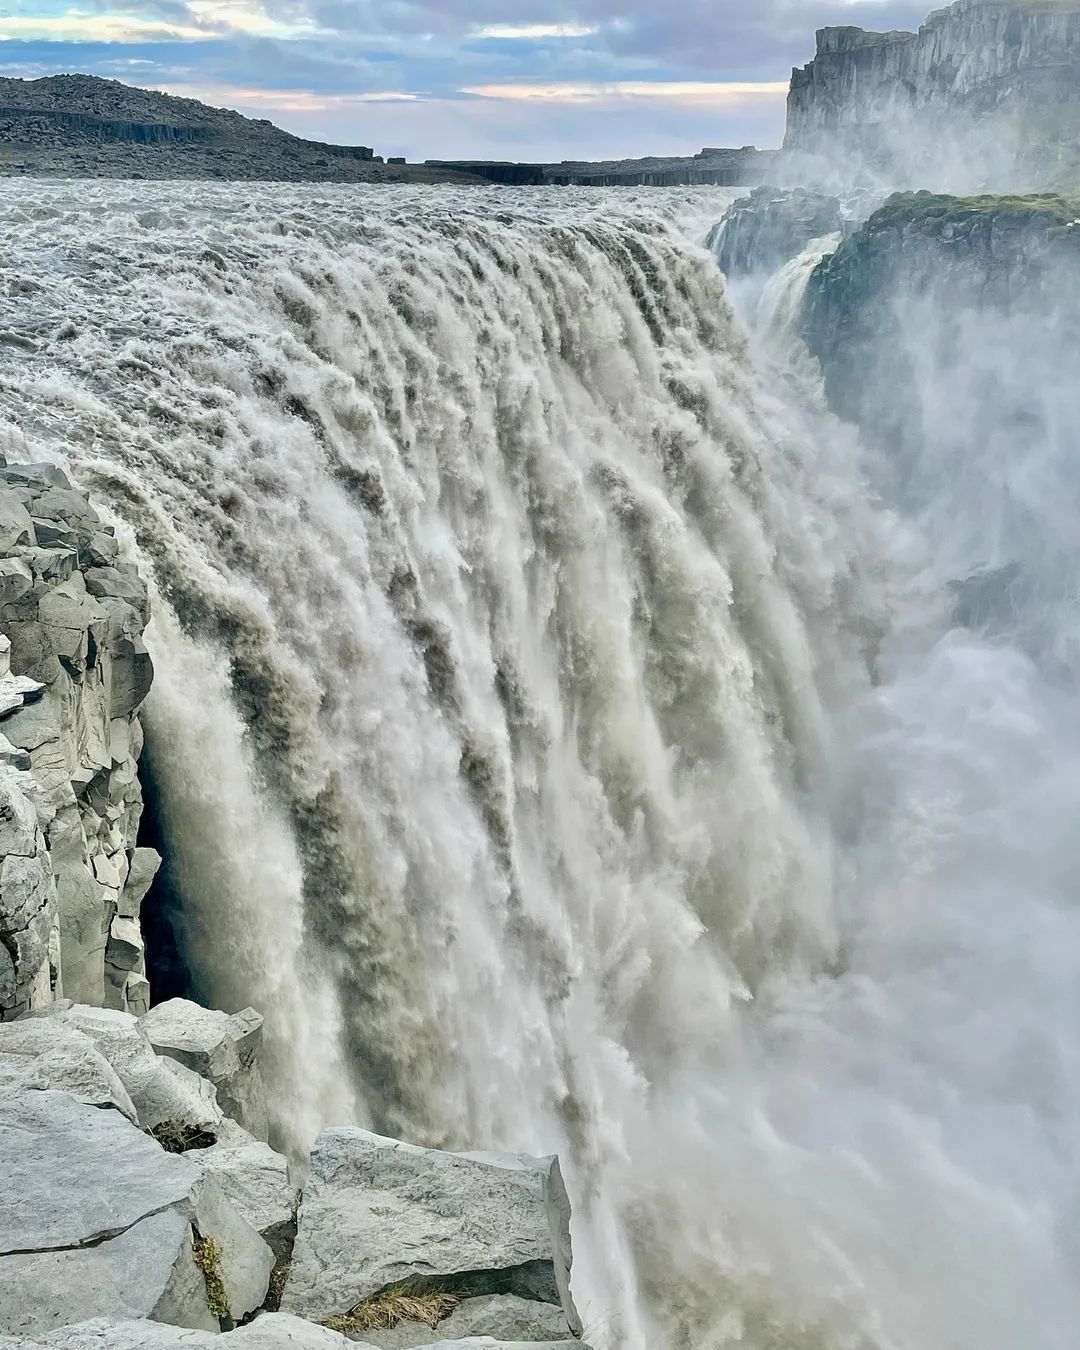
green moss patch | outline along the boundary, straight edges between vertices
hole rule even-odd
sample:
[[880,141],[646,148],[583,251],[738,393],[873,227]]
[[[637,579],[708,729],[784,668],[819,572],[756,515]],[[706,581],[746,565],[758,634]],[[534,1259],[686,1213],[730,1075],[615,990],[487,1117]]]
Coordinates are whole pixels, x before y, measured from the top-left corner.
[[221,1322],[232,1322],[231,1313],[226,1289],[220,1273],[221,1249],[217,1242],[211,1237],[203,1237],[194,1231],[193,1242],[195,1260],[203,1274],[206,1287],[206,1301],[209,1311]]

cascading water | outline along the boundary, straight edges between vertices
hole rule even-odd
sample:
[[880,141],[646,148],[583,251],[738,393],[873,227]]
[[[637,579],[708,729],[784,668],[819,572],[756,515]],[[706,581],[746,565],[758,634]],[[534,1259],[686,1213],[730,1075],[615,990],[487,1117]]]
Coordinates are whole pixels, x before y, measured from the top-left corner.
[[[1070,859],[1069,713],[1016,648],[940,636],[944,607],[927,530],[870,514],[852,439],[801,393],[808,376],[747,342],[712,259],[686,236],[722,210],[723,194],[538,192],[25,183],[7,193],[0,402],[9,454],[61,457],[115,514],[157,589],[147,743],[193,977],[223,1007],[251,1001],[267,1013],[278,1132],[299,1149],[324,1122],[353,1119],[424,1143],[561,1152],[575,1203],[575,1295],[593,1341],[612,1346],[1065,1350],[1077,1322],[1075,1122],[1068,1046],[1076,920],[1059,902]],[[1026,812],[1010,831],[1001,812],[1019,783]],[[1054,852],[1028,885],[1033,841]],[[889,594],[898,614],[879,660]]]

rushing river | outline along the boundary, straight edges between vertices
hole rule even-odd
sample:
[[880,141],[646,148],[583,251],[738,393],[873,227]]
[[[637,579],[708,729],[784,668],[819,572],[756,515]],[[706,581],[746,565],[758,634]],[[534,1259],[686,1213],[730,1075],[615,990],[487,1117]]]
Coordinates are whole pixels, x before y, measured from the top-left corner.
[[[1072,499],[1067,418],[1054,445],[1002,442],[980,470],[946,420],[921,493],[881,502],[873,451],[827,414],[814,372],[787,333],[806,263],[775,280],[758,329],[736,315],[703,237],[731,196],[712,191],[454,190],[8,182],[0,208],[0,448],[11,458],[61,458],[109,512],[156,588],[146,774],[167,869],[152,900],[199,998],[265,1011],[277,1138],[299,1152],[323,1124],[352,1121],[426,1144],[560,1153],[575,1207],[574,1294],[593,1345],[643,1350],[1074,1350],[1080,1317],[1080,915],[1080,713],[1067,644],[1047,663],[1023,613],[989,633],[955,621],[954,583],[1046,541],[1038,528],[1007,533],[1016,499],[1052,533]],[[1080,550],[1054,552],[1059,584],[1040,625],[1074,625]]]

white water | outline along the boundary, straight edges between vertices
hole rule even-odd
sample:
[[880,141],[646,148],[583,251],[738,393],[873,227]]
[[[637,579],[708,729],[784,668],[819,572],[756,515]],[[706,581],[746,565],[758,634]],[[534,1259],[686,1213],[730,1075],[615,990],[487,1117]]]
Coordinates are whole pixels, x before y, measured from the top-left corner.
[[[949,630],[946,582],[999,562],[981,527],[995,512],[992,480],[969,519],[959,454],[936,461],[905,521],[869,511],[853,439],[825,417],[804,367],[748,345],[700,239],[723,194],[489,193],[26,183],[7,192],[3,322],[39,346],[0,345],[0,403],[11,454],[60,455],[128,525],[159,590],[149,745],[197,972],[208,997],[268,1012],[280,1130],[300,1146],[322,1122],[352,1117],[424,1142],[561,1152],[575,1205],[575,1295],[591,1336],[609,1345],[920,1350],[1067,1350],[1078,1321],[1077,917],[1072,899],[1080,724],[1070,688],[1045,676],[1029,644]],[[1049,497],[1027,478],[1029,510],[1056,510],[1069,457],[1043,440],[1022,458],[1061,469]],[[771,303],[775,339],[798,276]]]

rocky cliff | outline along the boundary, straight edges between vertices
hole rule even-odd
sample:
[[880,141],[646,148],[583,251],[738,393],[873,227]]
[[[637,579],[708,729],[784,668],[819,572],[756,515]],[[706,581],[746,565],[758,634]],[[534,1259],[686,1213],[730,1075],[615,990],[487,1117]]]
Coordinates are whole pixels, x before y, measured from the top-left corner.
[[[806,67],[792,71],[785,149],[830,155],[854,154],[887,169],[934,166],[947,152],[960,154],[965,143],[975,140],[982,173],[990,170],[995,152],[1018,156],[1028,172],[1049,173],[1075,165],[1080,97],[1080,4],[1075,0],[961,0],[931,14],[918,32],[875,33],[848,26],[819,30],[816,56]],[[988,120],[994,124],[993,133],[978,137]],[[1030,155],[1032,143],[1039,142],[1040,154]]]
[[1061,342],[1076,341],[1075,317],[1080,309],[1080,206],[1058,196],[960,198],[921,192],[894,195],[811,273],[803,307],[802,332],[821,364],[830,404],[840,415],[856,423],[879,444],[900,452],[922,434],[920,363],[930,358],[927,330],[913,318],[926,303],[935,310],[935,334],[968,315],[1002,318],[1045,315],[1060,327]]
[[137,712],[150,687],[153,669],[141,634],[150,615],[146,587],[134,568],[121,560],[113,531],[59,469],[49,465],[5,465],[0,468],[0,813],[5,824],[0,871],[0,1019],[7,1019],[66,994],[95,1005],[146,1012],[149,998],[138,910],[159,863],[153,851],[136,847],[143,798],[136,768],[143,741]]

